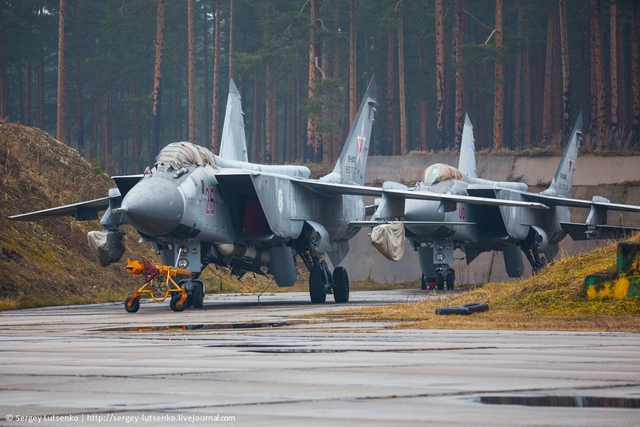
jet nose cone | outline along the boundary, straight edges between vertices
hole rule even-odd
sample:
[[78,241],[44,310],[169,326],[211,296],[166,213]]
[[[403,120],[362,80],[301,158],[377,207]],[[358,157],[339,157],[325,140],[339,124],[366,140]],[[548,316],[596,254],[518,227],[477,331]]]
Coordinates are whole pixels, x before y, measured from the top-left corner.
[[184,211],[184,204],[182,196],[177,187],[167,180],[159,178],[149,178],[141,181],[137,184],[127,193],[122,202],[122,212],[126,220],[135,228],[143,234],[154,237],[166,236],[178,227]]

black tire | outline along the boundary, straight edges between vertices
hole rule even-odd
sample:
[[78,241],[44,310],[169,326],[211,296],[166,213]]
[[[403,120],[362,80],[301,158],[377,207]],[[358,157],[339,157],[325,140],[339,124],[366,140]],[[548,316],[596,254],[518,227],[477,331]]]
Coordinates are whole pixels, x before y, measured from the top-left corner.
[[326,299],[326,295],[324,292],[324,275],[320,267],[316,267],[311,270],[309,278],[309,290],[310,294],[311,302],[315,304],[321,303],[325,303]]
[[475,303],[470,303],[462,305],[461,307],[465,307],[466,308],[472,313],[481,312],[485,312],[489,310],[489,306],[488,303],[484,302],[473,302]]
[[470,315],[471,311],[467,308],[462,306],[457,306],[459,307],[441,307],[436,309],[435,312],[436,315]]
[[344,303],[348,302],[349,298],[349,281],[347,272],[344,267],[335,267],[333,274],[334,287],[333,291],[334,295],[334,299],[336,303]]
[[444,288],[444,284],[445,280],[444,276],[440,273],[436,273],[436,286],[437,290],[443,290]]
[[453,270],[448,270],[447,274],[446,281],[447,290],[454,290],[455,275],[455,271]]
[[203,308],[203,304],[204,296],[203,287],[202,283],[198,281],[194,287],[192,291],[192,296],[191,294],[193,308],[197,309],[201,309]]
[[139,310],[140,304],[140,297],[135,298],[132,296],[126,299],[124,303],[125,309],[128,313],[135,313]]
[[185,300],[183,304],[179,304],[179,302],[182,296],[182,294],[178,293],[174,293],[171,298],[170,301],[170,308],[175,312],[180,312],[184,311],[187,307],[187,300]]
[[422,274],[421,277],[421,290],[426,290],[426,279],[424,274]]

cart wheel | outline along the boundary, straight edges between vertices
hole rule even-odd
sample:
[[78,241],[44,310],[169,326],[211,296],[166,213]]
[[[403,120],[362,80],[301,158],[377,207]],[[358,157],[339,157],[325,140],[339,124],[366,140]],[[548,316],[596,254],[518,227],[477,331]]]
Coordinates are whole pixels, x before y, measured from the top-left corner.
[[178,312],[184,311],[187,307],[187,300],[186,300],[181,304],[179,304],[182,294],[178,293],[172,295],[170,302],[170,307],[173,311]]
[[136,297],[132,296],[126,299],[124,303],[125,309],[128,313],[134,313],[138,311],[140,306],[140,297]]

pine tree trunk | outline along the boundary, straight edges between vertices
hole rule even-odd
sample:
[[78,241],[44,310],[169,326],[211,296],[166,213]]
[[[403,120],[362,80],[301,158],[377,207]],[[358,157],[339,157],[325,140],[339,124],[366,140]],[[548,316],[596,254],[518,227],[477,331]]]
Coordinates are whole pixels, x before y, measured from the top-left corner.
[[[318,23],[318,5],[316,0],[310,0],[310,36],[309,51],[308,74],[308,98],[310,99],[314,97],[317,84],[319,80],[319,76],[317,64],[319,60],[319,48],[317,39]],[[319,163],[322,151],[322,137],[320,133],[315,130],[315,123],[318,118],[315,113],[310,113],[308,118],[307,127],[307,148],[308,158],[315,162]]]
[[58,47],[58,64],[57,113],[56,138],[60,141],[64,141],[64,96],[65,68],[66,70],[65,55],[65,21],[66,7],[65,0],[60,0],[59,5]]
[[605,93],[604,61],[603,48],[603,36],[602,25],[601,4],[600,0],[595,0],[596,5],[595,12],[597,14],[595,35],[596,39],[596,61],[597,87],[597,104],[598,142],[600,145],[604,144],[604,140],[606,128],[606,116]]
[[399,23],[398,32],[398,56],[399,90],[400,124],[400,131],[401,153],[402,155],[406,155],[410,150],[407,139],[406,120],[405,82],[404,55],[404,47],[403,26],[402,15],[400,15],[398,19]]
[[436,144],[436,148],[440,149],[445,147],[444,138],[444,125],[445,103],[445,66],[444,62],[445,54],[444,49],[443,4],[443,0],[435,0],[435,14],[436,58]]
[[349,123],[353,122],[357,113],[358,108],[357,95],[356,47],[356,27],[355,23],[356,11],[356,0],[350,0],[350,27],[349,72]]
[[101,165],[107,173],[111,173],[113,169],[113,165],[111,157],[111,133],[110,110],[110,94],[108,80],[109,82],[109,69],[108,62],[105,60],[103,64],[103,79],[102,102],[102,128],[101,157]]
[[98,102],[93,102],[91,105],[91,117],[90,136],[89,159],[93,160],[97,159],[98,142],[99,132],[99,118],[98,114],[99,106]]
[[[494,95],[494,117],[493,140],[493,148],[498,149],[502,147],[503,141],[503,96],[504,92],[503,75],[503,66],[501,60],[495,63],[495,73],[496,85]],[[496,47],[501,47],[503,39],[502,28],[502,0],[496,0],[495,21],[495,26],[496,30],[495,37],[495,41]]]
[[[521,79],[522,57],[520,49],[519,48],[516,55],[515,74],[514,103],[514,142],[516,148],[522,148],[521,123]],[[523,36],[523,30],[524,10],[519,2],[518,4],[517,33],[517,37],[520,38]]]
[[277,112],[276,89],[275,73],[271,66],[267,66],[266,75],[266,115],[265,119],[266,143],[265,162],[268,164],[274,164],[278,163],[278,148],[277,125]]
[[209,51],[208,32],[209,34],[208,13],[207,3],[203,1],[203,19],[204,23],[203,28],[203,56],[204,80],[203,85],[204,121],[203,119],[204,127],[204,137],[205,141],[208,136],[211,135],[209,103]]
[[[76,111],[77,143],[78,150],[82,156],[84,153],[85,147],[84,134],[84,123],[83,100],[82,75],[81,61],[80,54],[77,48],[74,51],[75,84],[76,98]],[[78,2],[75,2],[73,9],[73,18],[75,22],[79,22],[79,17]],[[74,38],[77,47],[79,45],[79,33],[75,31]]]
[[[139,120],[139,109],[137,105],[131,107],[130,113],[130,117],[133,124],[133,128],[132,131],[133,135],[131,143],[130,152],[131,157],[135,161],[139,157],[142,137]],[[130,82],[130,94],[129,92],[131,98],[137,98],[137,82],[136,78],[132,78]],[[129,173],[134,172],[136,164],[130,163],[129,169]]]
[[599,0],[591,0],[590,31],[589,30],[590,44],[589,42],[590,50],[590,131],[591,131],[597,128],[598,111],[597,72],[597,43],[596,38],[598,13],[597,12],[599,6]]
[[289,102],[285,105],[286,111],[286,123],[287,123],[285,136],[286,156],[285,162],[290,163],[295,161],[296,150],[295,143],[294,119],[295,111],[295,90],[292,90],[289,96]]
[[[322,156],[323,164],[333,164],[333,145],[334,133],[333,129],[329,129],[321,134],[322,144]],[[327,41],[324,41],[322,47],[322,58],[321,67],[324,71],[323,78],[331,78],[331,71],[329,55],[330,51],[329,45]],[[323,107],[323,120],[330,120],[329,106],[325,104]]]
[[616,130],[618,126],[618,63],[617,40],[617,9],[616,0],[610,0],[610,83],[611,105],[611,110],[610,123],[613,130]]
[[[427,151],[427,103],[425,91],[423,85],[420,83],[419,90],[419,119],[418,117],[419,125],[419,146],[421,151]],[[420,75],[425,77],[427,70],[427,63],[426,46],[422,41],[419,34],[416,37],[416,44],[418,52],[418,60],[420,68]]]
[[548,13],[547,31],[546,46],[544,88],[543,119],[543,138],[547,143],[551,138],[553,119],[552,114],[553,108],[552,104],[553,96],[552,92],[553,88],[552,82],[553,66],[554,27],[554,23],[555,15],[553,9],[550,9]]
[[395,105],[394,103],[396,90],[395,85],[396,78],[395,73],[395,34],[393,30],[389,30],[388,35],[387,86],[386,96],[387,100],[387,138],[389,146],[393,155],[401,155],[401,148],[400,141],[395,139]]
[[640,146],[640,65],[639,32],[638,4],[634,3],[633,8],[632,25],[631,29],[632,61],[631,67],[632,73],[631,77],[632,107],[632,125],[636,146]]
[[233,79],[234,75],[234,38],[235,40],[234,33],[234,6],[235,0],[230,0],[230,8],[229,31],[229,52],[228,56],[229,66],[229,80]]
[[[32,67],[32,63],[29,59],[26,62],[26,83],[25,87],[26,95],[26,113],[25,124],[28,126],[32,126]],[[2,49],[1,45],[0,49]]]
[[565,0],[559,0],[559,14],[560,32],[561,44],[562,66],[562,79],[563,85],[562,89],[563,107],[563,116],[562,131],[563,135],[568,136],[571,131],[571,119],[570,115],[571,111],[570,104],[570,86],[569,88],[570,78],[569,58],[567,29],[566,16],[566,11]]
[[[340,103],[340,96],[337,91],[333,96],[334,97],[333,101],[335,107],[332,112],[332,121],[336,127],[333,133],[333,156],[331,162],[335,163],[341,151],[340,130],[339,124],[340,120],[339,113],[339,108],[337,107]],[[334,42],[332,46],[333,50],[332,55],[332,78],[337,79],[340,75],[340,56],[339,43]],[[334,33],[339,33],[340,25],[340,8],[337,2],[334,11]],[[370,152],[373,152],[373,148],[370,146]]]
[[[464,84],[464,70],[461,66],[455,69],[455,146],[459,148],[464,124],[464,108],[463,104]],[[460,47],[464,42],[464,34],[465,30],[464,19],[464,0],[454,0],[454,7],[455,24],[454,33],[454,58],[457,63],[461,64],[463,60],[463,54]]]
[[195,57],[194,52],[195,48],[194,9],[194,0],[188,0],[188,77],[188,117],[189,121],[188,128],[188,138],[190,142],[194,143],[196,142],[195,97]]
[[220,98],[220,45],[221,41],[220,20],[220,6],[219,2],[216,2],[214,37],[214,60],[213,83],[212,119],[212,125],[211,146],[214,153],[219,153],[219,120]]
[[528,48],[524,53],[523,57],[524,79],[523,78],[524,92],[524,147],[527,149],[531,148],[532,140],[532,122],[533,118],[531,112],[531,80],[530,75],[531,73],[529,57],[530,53]]
[[617,80],[618,102],[618,128],[624,132],[627,132],[628,114],[629,110],[625,101],[627,93],[626,87],[627,88],[625,76],[624,37],[623,35],[624,31],[624,25],[623,21],[618,21],[617,42],[617,64],[618,76]]
[[260,163],[261,147],[261,124],[262,120],[261,109],[261,105],[259,101],[259,84],[257,79],[254,80],[253,93],[253,105],[252,109],[253,117],[253,139],[252,150],[253,148],[252,157],[254,163]]
[[154,116],[152,142],[148,155],[152,158],[160,151],[160,144],[159,140],[160,136],[161,112],[161,98],[162,92],[161,87],[163,54],[164,40],[163,42],[165,21],[164,17],[165,13],[165,5],[164,0],[157,0],[158,9],[157,10],[157,26],[156,31],[155,54],[154,89],[153,118]]
[[3,0],[0,4],[0,120],[4,120],[7,115],[7,70],[6,65],[5,42],[5,3]]

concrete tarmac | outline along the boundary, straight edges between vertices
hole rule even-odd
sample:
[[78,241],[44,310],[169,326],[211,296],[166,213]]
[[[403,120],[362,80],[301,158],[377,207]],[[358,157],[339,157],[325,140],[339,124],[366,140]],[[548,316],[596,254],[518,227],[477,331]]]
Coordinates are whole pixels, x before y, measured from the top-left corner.
[[134,425],[165,426],[226,424],[248,426],[402,426],[406,425],[541,426],[640,426],[640,334],[620,333],[488,331],[393,329],[391,323],[355,322],[336,323],[322,317],[302,317],[313,313],[413,301],[427,297],[424,292],[409,290],[352,293],[350,303],[335,305],[329,295],[326,305],[310,305],[307,293],[263,294],[259,304],[256,295],[208,295],[204,309],[172,313],[167,304],[143,303],[138,314],[127,314],[121,304],[44,308],[0,313],[0,426]]

